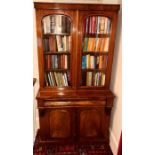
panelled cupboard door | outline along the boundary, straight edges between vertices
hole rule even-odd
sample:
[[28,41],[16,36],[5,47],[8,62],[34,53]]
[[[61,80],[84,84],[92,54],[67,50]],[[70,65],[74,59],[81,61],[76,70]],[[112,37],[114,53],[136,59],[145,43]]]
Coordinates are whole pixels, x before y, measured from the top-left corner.
[[73,115],[71,111],[72,110],[64,109],[66,108],[60,109],[52,109],[48,108],[46,109],[40,109],[40,131],[42,135],[44,138],[49,140],[52,139],[65,139],[72,138],[73,128]]
[[75,41],[76,33],[75,35],[76,23],[76,17],[77,17],[74,11],[62,10],[36,10],[37,30],[38,54],[39,71],[40,81],[40,86],[41,88],[50,89],[58,89],[58,90],[63,88],[66,89],[71,89],[75,84],[75,79],[73,71],[75,70],[74,66],[75,60]]
[[79,13],[78,24],[78,31],[79,29],[78,38],[78,54],[77,52],[78,58],[78,69],[79,73],[77,79],[77,85],[81,88],[88,89],[92,88],[93,89],[99,89],[108,88],[110,80],[110,76],[112,67],[112,63],[114,46],[115,33],[116,29],[116,24],[117,14],[116,12],[100,11],[80,11]]
[[85,140],[90,138],[99,139],[97,138],[102,139],[103,139],[104,135],[104,130],[102,126],[104,125],[104,110],[101,108],[87,108],[79,110],[78,111],[78,124],[79,130],[78,128],[79,132],[78,130],[80,140]]

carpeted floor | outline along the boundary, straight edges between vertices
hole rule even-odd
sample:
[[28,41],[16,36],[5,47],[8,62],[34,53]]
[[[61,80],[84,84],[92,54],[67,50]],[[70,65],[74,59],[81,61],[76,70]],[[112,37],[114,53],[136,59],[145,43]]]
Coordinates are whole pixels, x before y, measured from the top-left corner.
[[111,155],[110,152],[109,152],[105,149],[104,145],[81,145],[83,146],[73,145],[58,146],[54,146],[50,145],[52,146],[38,146],[34,148],[34,155]]
[[38,143],[40,142],[36,139],[33,150],[34,153],[32,154],[37,155],[112,155],[110,148],[110,147],[105,144],[93,144],[87,145],[89,144],[81,145],[76,144],[74,145],[61,145],[57,146],[50,144],[46,145],[45,143]]

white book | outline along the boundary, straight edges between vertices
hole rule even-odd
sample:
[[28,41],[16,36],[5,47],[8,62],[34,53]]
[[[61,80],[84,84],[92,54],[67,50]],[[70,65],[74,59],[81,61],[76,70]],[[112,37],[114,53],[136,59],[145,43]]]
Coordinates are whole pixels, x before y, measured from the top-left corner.
[[62,73],[63,80],[64,86],[66,86],[66,82],[64,73]]
[[48,17],[44,17],[43,22],[44,34],[50,33],[50,16],[46,16]]
[[51,72],[49,72],[51,79],[52,86],[54,86],[54,82],[53,77]]
[[42,25],[43,23],[43,33],[46,34],[47,33],[46,22],[46,18],[47,17],[43,18]]
[[90,68],[93,69],[94,69],[94,56],[90,56]]
[[107,34],[108,22],[108,18],[105,18],[105,25],[104,34]]
[[87,69],[90,68],[90,55],[88,55],[90,54],[86,55],[86,67]]
[[67,36],[64,36],[63,39],[63,47],[64,51],[67,51]]
[[49,81],[51,87],[52,85],[52,83],[51,78],[48,72],[47,74]]
[[68,86],[67,74],[65,72],[64,75],[66,83],[66,86]]
[[56,40],[57,44],[58,52],[63,51],[62,40],[61,36],[57,35],[56,36]]
[[62,32],[62,15],[58,15],[56,16],[56,20],[55,33],[57,34],[61,34]]

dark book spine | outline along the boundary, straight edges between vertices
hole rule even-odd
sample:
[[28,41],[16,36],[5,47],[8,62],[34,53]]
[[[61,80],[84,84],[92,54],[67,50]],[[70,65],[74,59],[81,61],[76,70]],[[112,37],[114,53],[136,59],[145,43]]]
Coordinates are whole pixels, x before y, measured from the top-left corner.
[[55,16],[51,15],[53,16],[50,16],[50,32],[53,33],[54,33],[55,28],[55,24],[56,20],[55,22]]
[[66,32],[70,34],[70,32],[71,24],[69,19],[65,20],[67,21],[67,31]]

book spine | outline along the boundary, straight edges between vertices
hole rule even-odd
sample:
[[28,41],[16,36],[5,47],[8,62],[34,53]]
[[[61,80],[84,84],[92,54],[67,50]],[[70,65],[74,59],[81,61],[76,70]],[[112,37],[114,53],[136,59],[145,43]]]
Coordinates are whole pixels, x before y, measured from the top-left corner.
[[47,77],[47,73],[45,73],[45,85],[48,86],[49,86],[48,78]]
[[105,33],[109,34],[110,32],[110,20],[111,19],[107,18],[107,32]]
[[82,56],[82,69],[86,69],[86,56]]
[[108,52],[109,48],[109,38],[105,38],[104,51]]
[[87,50],[88,42],[88,38],[86,36],[84,39],[83,50],[83,52],[86,52]]
[[86,18],[85,26],[84,24],[85,28],[84,30],[85,34],[88,34],[89,20],[89,17]]
[[90,54],[86,55],[86,68],[89,69],[90,67],[90,55],[88,55]]
[[102,73],[101,78],[101,86],[104,86],[105,84],[105,75],[106,74]]
[[54,33],[55,27],[55,23],[56,21],[55,20],[56,16],[50,16],[50,32],[53,33]]
[[89,17],[89,34],[93,33],[92,32],[92,19],[93,18]]
[[50,33],[50,16],[47,16],[46,19],[46,28],[47,32],[45,33]]
[[99,34],[103,34],[105,31],[105,17],[100,17],[99,26]]

